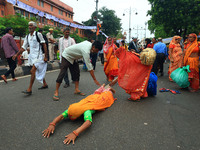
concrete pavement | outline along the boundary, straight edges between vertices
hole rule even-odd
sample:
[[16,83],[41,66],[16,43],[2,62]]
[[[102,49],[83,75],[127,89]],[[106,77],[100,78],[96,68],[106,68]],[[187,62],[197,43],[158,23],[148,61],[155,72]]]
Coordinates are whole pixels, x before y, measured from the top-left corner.
[[[75,121],[66,120],[56,126],[55,133],[48,139],[43,138],[41,133],[55,117],[62,113],[72,103],[77,102],[85,97],[73,95],[74,89],[73,83],[67,88],[60,87],[60,101],[56,102],[52,100],[53,93],[55,89],[55,81],[59,71],[49,71],[46,75],[46,80],[50,89],[40,90],[36,89],[42,85],[35,81],[33,88],[33,94],[30,96],[25,96],[20,92],[27,88],[30,78],[29,76],[20,79],[16,82],[0,83],[1,98],[0,99],[0,149],[5,150],[62,150],[66,149],[85,150],[145,150],[200,150],[200,130],[199,126],[200,122],[200,92],[192,93],[182,90],[174,83],[168,81],[167,74],[167,68],[165,65],[165,73],[164,77],[159,77],[158,82],[158,89],[163,87],[171,89],[180,90],[182,94],[173,94],[169,92],[162,93],[158,92],[157,96],[143,99],[141,102],[136,102],[127,100],[129,95],[117,85],[113,86],[117,91],[115,95],[117,99],[114,104],[103,112],[99,112],[93,115],[93,122],[92,126],[80,135],[75,142],[75,145],[65,145],[61,142],[65,139],[65,136],[84,123],[82,118]],[[88,95],[94,92],[97,87],[94,83],[88,72],[81,71],[80,90]],[[95,73],[98,81],[102,84],[106,82],[106,78],[103,71],[103,67],[98,62]]]

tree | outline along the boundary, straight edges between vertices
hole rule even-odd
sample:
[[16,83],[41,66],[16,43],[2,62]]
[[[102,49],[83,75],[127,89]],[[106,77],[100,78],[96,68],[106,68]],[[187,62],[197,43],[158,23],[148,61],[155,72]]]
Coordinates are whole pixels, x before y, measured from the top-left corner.
[[[148,23],[150,32],[155,32],[155,35],[159,36],[164,34],[162,33],[167,33],[163,35],[167,37],[177,35],[185,36],[186,35],[193,32],[198,34],[200,30],[200,26],[199,22],[200,18],[199,12],[200,8],[200,1],[198,0],[177,0],[179,1],[171,0],[147,0],[150,2],[151,6],[151,10],[148,11],[148,15],[152,16]],[[161,29],[163,30],[161,33]]]
[[13,28],[15,35],[21,37],[25,36],[28,32],[28,20],[27,20],[23,17],[21,15],[17,14],[18,15],[11,15],[0,18],[0,35],[1,35],[5,34],[4,29],[5,31],[5,28],[9,27]]
[[[120,20],[122,20],[115,15],[115,11],[114,10],[110,10],[105,7],[103,7],[99,10],[100,14],[98,14],[97,18],[101,21],[103,22],[101,26],[101,29],[106,35],[111,36],[117,36],[119,31],[121,30],[121,25]],[[83,22],[84,25],[89,26],[96,26],[96,22],[92,19],[96,16],[96,11],[91,15],[91,19],[90,19],[87,21]],[[102,38],[101,35],[100,38]]]

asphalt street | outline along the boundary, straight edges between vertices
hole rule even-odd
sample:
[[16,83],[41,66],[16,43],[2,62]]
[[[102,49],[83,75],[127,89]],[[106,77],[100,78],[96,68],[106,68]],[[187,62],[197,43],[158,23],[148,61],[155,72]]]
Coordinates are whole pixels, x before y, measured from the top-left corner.
[[[182,90],[174,83],[168,81],[167,70],[167,64],[165,64],[165,75],[158,78],[158,88],[166,88],[180,90],[181,94],[173,94],[170,92],[157,93],[156,97],[150,97],[143,99],[140,102],[128,101],[129,95],[121,88],[117,85],[113,86],[116,90],[115,98],[118,98],[111,107],[102,112],[99,112],[93,115],[93,123],[91,127],[79,135],[74,145],[63,145],[64,137],[83,123],[83,117],[74,121],[66,120],[56,126],[55,133],[49,139],[42,137],[42,131],[47,128],[49,123],[57,116],[67,109],[70,104],[80,101],[84,96],[73,95],[75,85],[71,83],[69,88],[64,88],[62,83],[60,90],[60,101],[53,101],[52,97],[54,92],[56,83],[55,81],[59,72],[55,70],[47,73],[45,78],[50,88],[42,90],[38,90],[41,84],[35,81],[33,88],[33,94],[30,96],[24,96],[21,91],[26,90],[29,84],[30,76],[20,78],[15,82],[10,81],[6,84],[0,81],[0,121],[0,150],[63,150],[67,149],[84,150],[200,150],[200,91],[195,93],[191,93],[186,90]],[[98,88],[93,81],[89,73],[81,70],[80,90],[88,95],[91,94]],[[102,67],[98,61],[95,73],[97,79],[101,84],[106,83],[106,78]]]

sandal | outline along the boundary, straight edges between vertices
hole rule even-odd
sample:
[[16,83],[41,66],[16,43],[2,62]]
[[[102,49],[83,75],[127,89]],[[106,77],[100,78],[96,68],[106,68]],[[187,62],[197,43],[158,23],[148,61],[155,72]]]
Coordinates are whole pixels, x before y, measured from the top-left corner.
[[7,83],[7,80],[5,75],[1,75],[1,78],[5,81],[3,82]]
[[17,81],[18,79],[17,78],[13,78],[12,81]]
[[27,95],[31,95],[32,93],[32,91],[29,91],[29,92],[26,90],[21,92]]
[[39,90],[44,89],[46,89],[48,88],[48,85],[44,86],[41,87],[37,89]]
[[87,94],[80,92],[75,92],[74,94],[84,96]]
[[53,98],[54,101],[58,101],[59,100],[59,96],[54,95]]

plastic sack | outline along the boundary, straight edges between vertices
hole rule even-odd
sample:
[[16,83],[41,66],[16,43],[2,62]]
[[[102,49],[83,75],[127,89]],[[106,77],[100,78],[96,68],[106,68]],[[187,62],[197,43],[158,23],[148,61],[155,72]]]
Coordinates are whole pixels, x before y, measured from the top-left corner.
[[142,64],[145,65],[153,65],[156,58],[156,53],[154,49],[151,48],[147,48],[143,50],[142,51],[140,54],[140,59]]
[[154,72],[151,72],[150,75],[147,88],[147,92],[149,96],[152,96],[157,95],[157,82],[158,78]]
[[170,76],[174,82],[175,81],[180,87],[184,88],[189,87],[190,83],[188,79],[188,72],[191,72],[189,69],[190,66],[188,65],[186,66],[185,66],[181,68],[179,68],[173,71]]

